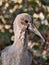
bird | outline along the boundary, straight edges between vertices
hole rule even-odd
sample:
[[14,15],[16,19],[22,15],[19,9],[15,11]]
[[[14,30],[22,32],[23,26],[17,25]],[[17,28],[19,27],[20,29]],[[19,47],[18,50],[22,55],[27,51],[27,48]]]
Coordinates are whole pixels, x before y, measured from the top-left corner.
[[13,44],[7,47],[1,51],[1,60],[2,64],[0,65],[31,65],[32,61],[32,54],[31,54],[29,50],[28,52],[28,46],[29,38],[28,34],[29,36],[28,32],[30,31],[33,32],[39,36],[39,38],[40,36],[44,43],[45,41],[43,37],[36,27],[33,21],[33,17],[30,15],[26,13],[20,13],[22,14],[18,14],[15,19],[13,23],[14,39],[14,40]]

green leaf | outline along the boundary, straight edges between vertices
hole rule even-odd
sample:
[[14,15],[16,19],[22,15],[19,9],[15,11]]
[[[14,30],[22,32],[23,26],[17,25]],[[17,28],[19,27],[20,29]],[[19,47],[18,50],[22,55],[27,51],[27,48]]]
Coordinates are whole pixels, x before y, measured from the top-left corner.
[[36,41],[40,39],[40,37],[39,36],[35,34],[34,37],[35,42]]
[[43,26],[42,23],[39,27],[39,31],[42,32],[43,32],[47,29],[47,25],[46,27],[43,23]]
[[45,63],[47,60],[48,59],[40,58],[40,61],[43,63]]
[[44,5],[48,5],[49,7],[49,0],[41,0],[41,1]]
[[39,47],[36,45],[35,44],[33,48],[36,50],[39,50]]

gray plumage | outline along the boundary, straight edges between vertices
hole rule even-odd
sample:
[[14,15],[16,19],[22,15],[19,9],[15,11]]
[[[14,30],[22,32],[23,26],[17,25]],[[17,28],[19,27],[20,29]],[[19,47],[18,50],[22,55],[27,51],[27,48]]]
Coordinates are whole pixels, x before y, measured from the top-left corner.
[[[25,46],[26,44],[24,46],[24,39],[25,31],[27,30],[25,30],[27,27],[27,25],[24,25],[25,26],[21,25],[21,21],[23,21],[22,23],[23,25],[24,20],[23,18],[26,16],[27,18],[25,19],[31,20],[31,19],[30,15],[26,14],[21,14],[17,15],[17,16],[15,20],[13,26],[14,24],[14,32],[15,36],[14,39],[15,37],[13,45],[7,47],[3,50],[1,54],[2,60],[2,65],[31,65],[32,60],[32,56],[31,55],[27,50],[27,46]],[[29,17],[29,18],[28,19],[28,17]],[[25,23],[24,22],[24,24],[25,24]],[[23,29],[23,27],[24,27],[24,28]],[[24,30],[24,31],[23,32],[23,30]],[[19,39],[19,37],[20,37],[20,38]],[[25,39],[25,41],[26,41],[26,40]]]
[[[2,65],[31,65],[32,61],[32,56],[30,52],[29,52],[27,48],[28,46],[28,41],[29,41],[27,29],[28,31],[29,29],[32,30],[31,27],[32,29],[31,23],[32,25],[32,17],[29,15],[25,13],[24,13],[22,14],[17,15],[17,16],[14,21],[13,25],[14,31],[14,41],[13,45],[6,47],[3,51],[2,49],[1,55]],[[38,35],[42,37],[38,31],[39,34]],[[33,31],[35,32],[34,28]],[[29,26],[30,26],[30,27],[29,28]],[[35,29],[36,29],[36,28],[35,27]],[[36,32],[36,34],[37,34],[37,33]]]

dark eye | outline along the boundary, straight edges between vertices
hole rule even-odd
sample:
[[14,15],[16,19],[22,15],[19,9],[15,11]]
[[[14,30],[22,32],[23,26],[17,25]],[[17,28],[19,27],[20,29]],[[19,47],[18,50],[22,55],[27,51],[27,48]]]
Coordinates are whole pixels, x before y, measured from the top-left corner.
[[27,19],[26,21],[25,19],[25,23],[28,23]]

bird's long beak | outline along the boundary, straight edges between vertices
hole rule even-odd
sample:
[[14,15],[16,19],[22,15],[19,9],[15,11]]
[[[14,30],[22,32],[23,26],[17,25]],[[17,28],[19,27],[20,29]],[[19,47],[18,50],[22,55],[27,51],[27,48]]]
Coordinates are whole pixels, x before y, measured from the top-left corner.
[[31,23],[29,25],[29,29],[40,37],[43,41],[44,43],[45,41],[45,40],[41,34],[36,27],[35,24]]

